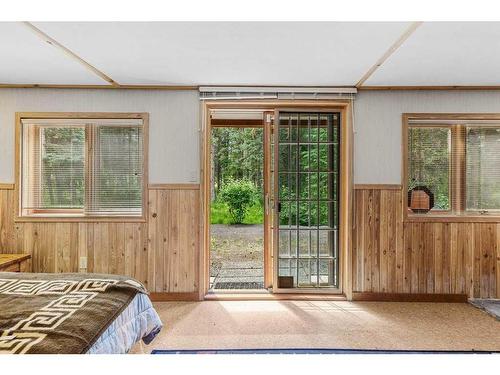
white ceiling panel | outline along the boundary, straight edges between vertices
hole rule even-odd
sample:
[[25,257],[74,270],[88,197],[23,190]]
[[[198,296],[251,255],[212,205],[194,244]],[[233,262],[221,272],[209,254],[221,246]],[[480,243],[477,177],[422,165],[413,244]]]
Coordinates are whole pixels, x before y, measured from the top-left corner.
[[34,23],[37,27],[121,84],[137,84],[272,85],[354,85],[407,28],[408,23],[227,23],[123,23],[125,22],[91,23]]
[[80,84],[99,85],[107,83],[82,65],[51,45],[43,41],[22,23],[6,22],[0,22],[0,84]]
[[364,85],[381,85],[398,86],[415,85],[419,86],[464,85],[500,85],[500,23],[496,22],[487,23],[471,22],[454,22],[450,23],[440,22],[435,23],[429,22],[421,25],[397,51],[366,81]]

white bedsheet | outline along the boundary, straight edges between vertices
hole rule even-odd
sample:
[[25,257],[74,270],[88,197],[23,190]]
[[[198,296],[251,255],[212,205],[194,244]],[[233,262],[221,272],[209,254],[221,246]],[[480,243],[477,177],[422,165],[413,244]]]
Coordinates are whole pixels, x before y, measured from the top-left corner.
[[97,340],[87,352],[87,354],[122,354],[126,353],[131,349],[133,345],[141,340],[148,345],[153,340],[162,328],[162,323],[148,296],[139,292],[130,303],[123,311],[110,325]]

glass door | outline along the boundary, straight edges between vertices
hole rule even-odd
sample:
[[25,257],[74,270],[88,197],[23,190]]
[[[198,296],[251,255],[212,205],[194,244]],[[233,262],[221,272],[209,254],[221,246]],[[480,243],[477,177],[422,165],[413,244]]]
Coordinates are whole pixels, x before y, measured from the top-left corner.
[[273,134],[273,183],[274,187],[273,254],[274,272],[273,291],[296,291],[300,289],[317,290],[327,288],[332,291],[340,291],[339,258],[339,214],[340,148],[340,113],[328,112],[280,112],[275,113],[275,126]]

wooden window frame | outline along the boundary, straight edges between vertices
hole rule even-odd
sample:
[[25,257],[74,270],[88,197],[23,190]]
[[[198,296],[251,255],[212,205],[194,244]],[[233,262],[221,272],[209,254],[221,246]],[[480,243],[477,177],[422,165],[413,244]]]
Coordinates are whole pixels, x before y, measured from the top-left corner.
[[[16,213],[15,222],[147,222],[148,185],[149,113],[99,112],[16,112],[15,135],[15,181]],[[23,175],[22,170],[23,136],[22,119],[64,119],[68,120],[75,119],[87,119],[91,120],[100,119],[142,119],[143,147],[143,166],[142,201],[142,211],[141,215],[134,216],[128,215],[90,215],[80,214],[81,210],[77,213],[73,209],[67,210],[63,209],[51,210],[36,210],[36,214],[41,216],[24,215],[22,207],[22,193]],[[88,199],[88,190],[90,181],[89,177],[92,168],[88,168],[90,164],[95,162],[90,158],[92,145],[89,136],[92,137],[90,128],[86,128],[85,147],[85,155],[87,162],[85,168],[85,178],[86,194],[85,199],[86,203]]]
[[[475,113],[471,114],[427,113],[403,113],[402,118],[402,208],[404,221],[413,222],[500,222],[500,210],[496,210],[486,214],[480,214],[474,211],[467,211],[465,206],[466,190],[466,163],[465,152],[460,152],[465,149],[466,136],[464,131],[467,125],[462,122],[468,122],[490,120],[500,120],[500,114],[493,113],[489,114]],[[451,128],[450,173],[450,184],[449,188],[450,200],[450,211],[435,211],[423,214],[414,213],[409,210],[407,197],[408,189],[408,129],[413,126]],[[430,123],[417,124],[419,120]],[[409,124],[414,120],[415,124]],[[432,123],[433,119],[437,123]]]

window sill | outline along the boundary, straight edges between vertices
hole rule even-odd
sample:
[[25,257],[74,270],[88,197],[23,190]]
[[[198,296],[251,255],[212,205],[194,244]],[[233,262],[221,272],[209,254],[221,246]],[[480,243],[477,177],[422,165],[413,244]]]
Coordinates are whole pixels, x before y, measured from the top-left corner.
[[139,216],[135,217],[131,216],[21,216],[17,216],[14,221],[19,223],[28,222],[39,222],[48,223],[69,222],[77,223],[88,222],[103,222],[126,223],[145,223],[148,219],[144,216]]
[[500,216],[496,215],[456,215],[450,214],[446,215],[432,214],[434,215],[422,214],[421,215],[415,214],[409,214],[404,218],[404,222],[424,222],[459,223],[473,223],[492,222],[496,222],[500,223]]

